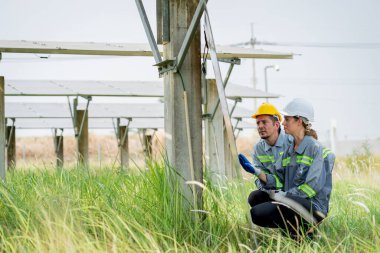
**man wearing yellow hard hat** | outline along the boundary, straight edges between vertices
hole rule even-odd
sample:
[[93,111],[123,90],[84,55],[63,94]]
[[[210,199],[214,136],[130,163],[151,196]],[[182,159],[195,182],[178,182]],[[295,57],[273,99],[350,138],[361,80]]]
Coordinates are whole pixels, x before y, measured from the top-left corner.
[[[262,173],[273,174],[276,180],[275,184],[277,189],[281,189],[283,186],[282,182],[276,176],[274,172],[275,164],[281,161],[284,150],[292,144],[293,138],[289,135],[285,134],[281,127],[282,116],[274,105],[269,103],[262,103],[252,117],[252,118],[256,119],[257,129],[261,140],[255,144],[252,155],[253,159],[253,166],[254,170],[250,171],[249,166],[243,166],[249,162],[241,153],[239,156],[239,160],[243,168],[248,172],[258,175]],[[263,191],[254,191],[249,195],[248,201],[251,206],[253,205],[253,201],[257,202],[259,198],[263,195]],[[260,181],[258,178],[256,181],[257,188],[261,190],[262,186]],[[262,197],[267,198],[267,195]]]

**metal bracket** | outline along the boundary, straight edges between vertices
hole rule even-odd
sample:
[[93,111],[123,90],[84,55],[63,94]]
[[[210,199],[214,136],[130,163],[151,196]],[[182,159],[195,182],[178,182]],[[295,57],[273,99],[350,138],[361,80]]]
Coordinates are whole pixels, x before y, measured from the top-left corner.
[[159,71],[160,77],[165,73],[171,71],[176,71],[176,60],[175,58],[173,59],[168,59],[160,62],[152,66],[157,66]]
[[198,4],[190,24],[189,29],[188,29],[183,42],[179,51],[176,64],[176,69],[180,69],[187,54],[189,48],[199,24],[201,17],[203,13],[206,8],[207,2],[207,0],[200,0]]
[[243,128],[236,128],[237,132],[235,135],[235,138],[239,138],[238,137],[241,131],[243,131]]
[[236,122],[234,127],[233,128],[234,132],[236,128],[237,129],[238,124],[242,121],[242,118],[236,118]]
[[239,58],[234,58],[228,59],[224,58],[220,58],[219,60],[218,58],[218,61],[232,64],[239,65],[241,64],[241,59]]
[[142,0],[135,0],[140,16],[141,20],[143,24],[144,28],[146,34],[156,63],[158,63],[162,62],[162,59],[155,39],[145,11],[144,4],[143,6]]
[[231,110],[229,116],[230,114],[230,118],[231,117],[236,107],[238,102],[242,102],[242,99],[241,98],[237,98],[234,100],[234,104]]

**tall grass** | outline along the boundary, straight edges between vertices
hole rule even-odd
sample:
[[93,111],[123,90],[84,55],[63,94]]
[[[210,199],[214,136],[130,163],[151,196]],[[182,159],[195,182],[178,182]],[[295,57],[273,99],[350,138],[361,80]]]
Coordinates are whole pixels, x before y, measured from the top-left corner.
[[[299,245],[276,230],[253,227],[249,220],[246,198],[250,191],[255,189],[250,178],[240,182],[230,182],[215,186],[206,178],[204,182],[204,204],[201,211],[189,209],[176,184],[169,183],[170,170],[163,164],[151,162],[149,170],[125,173],[113,168],[105,168],[98,170],[88,170],[75,168],[58,171],[50,170],[16,171],[10,175],[7,184],[0,187],[0,250],[6,252],[171,252],[247,252],[256,250],[260,252],[287,252],[291,251],[320,252],[380,252],[379,227],[380,188],[373,184],[365,183],[372,180],[369,173],[356,174],[366,180],[360,181],[347,180],[341,178],[335,182],[330,214],[319,228],[319,236],[312,241],[304,241]],[[375,172],[380,172],[376,167]]]

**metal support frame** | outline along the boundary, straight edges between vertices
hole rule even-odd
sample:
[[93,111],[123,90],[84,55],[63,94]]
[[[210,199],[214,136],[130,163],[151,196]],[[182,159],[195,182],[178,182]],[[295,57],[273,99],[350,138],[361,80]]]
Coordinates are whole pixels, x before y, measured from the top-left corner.
[[180,69],[187,54],[189,48],[199,24],[202,15],[205,9],[207,4],[207,0],[200,0],[198,4],[194,14],[192,20],[188,29],[181,47],[178,53],[178,55],[176,59],[176,69]]
[[144,27],[145,32],[147,36],[149,44],[152,50],[153,55],[156,63],[162,62],[162,59],[155,39],[145,11],[144,4],[143,6],[142,0],[135,0],[137,8],[139,12],[140,17]]
[[[211,27],[211,24],[209,18],[207,7],[205,7],[205,30],[210,51],[210,55],[214,71],[220,103],[225,125],[226,130],[231,152],[233,157],[237,157],[237,150],[235,138],[233,131],[231,120],[229,114],[227,102],[224,89],[224,85],[221,74],[219,63],[217,57],[216,49]],[[235,161],[236,166],[236,170],[233,175],[240,177],[238,170],[237,171],[238,166]]]
[[[145,32],[149,42],[156,64],[153,66],[157,66],[160,74],[161,75],[166,72],[171,71],[177,72],[181,67],[186,56],[191,43],[199,24],[201,18],[203,14],[207,4],[207,0],[201,0],[198,4],[189,27],[186,34],[183,42],[176,58],[174,59],[167,59],[163,61],[162,59],[157,45],[143,5],[142,0],[135,0]],[[169,10],[167,1],[164,0],[163,7],[164,5],[163,22],[163,34],[165,38],[162,40],[166,42],[170,40],[168,37],[169,33],[166,29],[170,26],[168,24],[169,20],[168,16]]]
[[236,118],[237,121],[236,122],[234,128],[233,126],[233,131],[235,131],[236,130],[238,125],[241,120],[242,122],[242,118]]
[[237,98],[234,100],[234,104],[233,107],[232,107],[230,112],[229,115],[231,117],[236,107],[238,102],[242,102],[242,99],[241,98]]
[[233,58],[231,59],[219,59],[219,61],[223,62],[230,63],[230,65],[225,78],[223,83],[225,88],[227,84],[233,69],[235,65],[239,65],[241,64],[241,60],[238,58]]
[[235,135],[236,140],[237,139],[241,131],[243,131],[243,128],[236,128],[237,132]]
[[[228,81],[232,72],[233,68],[235,64],[239,65],[241,62],[242,61],[238,58],[234,58],[232,59],[219,59],[219,61],[223,62],[230,63],[230,66],[225,78],[223,82],[223,88],[224,90],[228,83]],[[212,120],[214,117],[217,109],[218,109],[220,102],[220,100],[219,99],[213,111],[211,118]],[[231,118],[232,113],[231,111],[230,116]]]

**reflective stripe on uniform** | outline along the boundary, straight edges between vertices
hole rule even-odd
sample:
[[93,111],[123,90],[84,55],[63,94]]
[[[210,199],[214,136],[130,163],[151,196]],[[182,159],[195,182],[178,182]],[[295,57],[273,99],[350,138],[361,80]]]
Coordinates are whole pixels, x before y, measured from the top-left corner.
[[328,154],[333,153],[330,149],[326,148],[324,148],[323,151],[323,159],[327,157]]
[[297,188],[301,190],[307,194],[309,198],[311,198],[315,196],[316,194],[316,193],[310,186],[306,184],[303,184],[297,187]]
[[275,161],[274,156],[264,155],[262,156],[257,156],[260,162],[264,163],[265,162],[273,162]]
[[310,157],[304,155],[302,156],[297,156],[297,160],[296,162],[300,164],[302,163],[304,164],[311,165],[314,159]]
[[282,166],[286,166],[290,164],[290,158],[292,157],[288,157],[283,159],[282,160]]
[[277,175],[273,174],[274,177],[276,181],[276,189],[282,189],[283,185],[280,179]]

